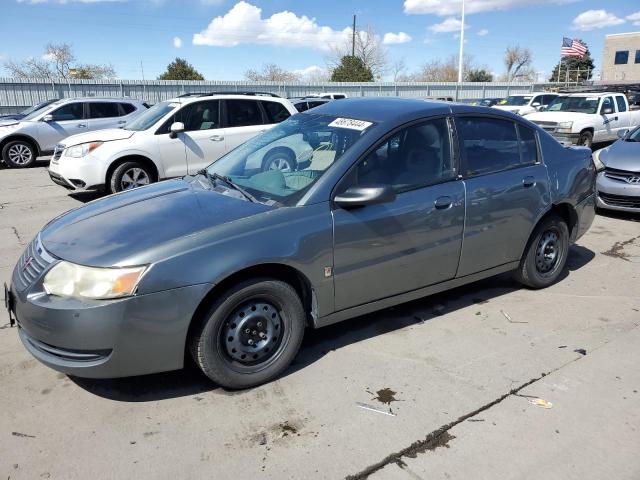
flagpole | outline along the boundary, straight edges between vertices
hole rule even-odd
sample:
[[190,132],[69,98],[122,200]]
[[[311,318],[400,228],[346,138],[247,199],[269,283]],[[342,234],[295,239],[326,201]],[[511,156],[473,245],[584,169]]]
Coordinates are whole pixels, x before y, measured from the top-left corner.
[[465,18],[465,0],[462,0],[461,28],[460,37],[459,57],[458,74],[458,83],[461,83],[463,78],[463,62],[464,40]]

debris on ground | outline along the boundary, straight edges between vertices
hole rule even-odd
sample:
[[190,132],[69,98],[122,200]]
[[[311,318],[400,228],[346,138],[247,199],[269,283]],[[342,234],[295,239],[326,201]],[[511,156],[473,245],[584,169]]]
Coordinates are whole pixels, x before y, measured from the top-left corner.
[[[394,397],[397,393],[389,388],[385,388],[375,392],[373,399],[378,401],[381,403],[389,405],[393,402],[400,401]],[[366,390],[370,394],[374,395],[372,391]]]
[[577,348],[579,349],[575,349],[574,352],[578,353],[584,356],[588,354],[587,353],[586,349],[582,348]]
[[509,314],[502,310],[500,310],[500,311],[507,320],[511,323],[516,323],[525,324],[530,322],[524,321],[517,321],[513,320]]
[[543,399],[539,398],[531,398],[527,401],[533,405],[538,406],[542,408],[549,409],[553,407],[553,403]]
[[32,438],[37,438],[33,435],[25,434],[26,433],[16,432],[12,432],[12,435],[17,437]]
[[567,348],[567,345],[562,345],[557,348],[561,349]]
[[373,406],[373,405],[366,404],[361,402],[356,402],[356,406],[363,409],[383,414],[390,416],[395,416],[397,415],[390,410],[392,409],[387,410]]

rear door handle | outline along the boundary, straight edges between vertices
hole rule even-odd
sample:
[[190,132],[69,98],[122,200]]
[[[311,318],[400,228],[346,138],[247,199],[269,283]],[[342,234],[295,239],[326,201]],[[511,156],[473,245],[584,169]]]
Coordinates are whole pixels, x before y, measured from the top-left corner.
[[214,135],[208,138],[212,141],[214,141],[219,142],[224,140],[224,136]]
[[535,179],[533,176],[527,176],[523,178],[522,183],[525,188],[533,187],[536,184]]
[[449,208],[452,204],[452,200],[451,197],[447,196],[443,196],[438,198],[434,201],[435,208],[440,210]]

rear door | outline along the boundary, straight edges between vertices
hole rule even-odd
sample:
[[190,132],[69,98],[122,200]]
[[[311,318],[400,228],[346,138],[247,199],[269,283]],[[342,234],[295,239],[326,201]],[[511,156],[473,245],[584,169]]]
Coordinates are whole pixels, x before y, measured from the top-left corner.
[[124,113],[117,102],[96,101],[88,102],[88,130],[97,130],[111,128],[120,128],[124,126],[126,122],[122,117]]
[[50,112],[52,119],[50,122],[39,122],[38,129],[38,138],[42,151],[52,151],[57,143],[69,136],[86,132],[88,129],[88,122],[85,115],[85,106],[83,102],[72,102],[65,103],[65,104]]
[[266,119],[264,115],[258,99],[228,99],[222,101],[225,131],[225,138],[227,151],[234,149],[251,138],[269,128],[266,124]]
[[617,123],[616,130],[616,136],[618,131],[628,129],[633,126],[636,126],[631,124],[631,117],[628,112],[627,101],[625,95],[616,95],[615,98],[618,114],[619,119]]
[[466,219],[462,252],[458,272],[459,277],[468,275],[512,262],[519,261],[534,225],[550,203],[549,183],[546,168],[540,159],[536,132],[523,124],[510,120],[488,116],[461,116],[456,119],[462,160],[462,174],[466,188]]

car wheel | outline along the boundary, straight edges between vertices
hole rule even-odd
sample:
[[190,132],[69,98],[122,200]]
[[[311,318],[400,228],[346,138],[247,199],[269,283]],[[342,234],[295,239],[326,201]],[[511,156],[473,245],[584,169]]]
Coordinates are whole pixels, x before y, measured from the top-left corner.
[[569,231],[566,222],[557,215],[549,215],[539,223],[527,245],[516,274],[516,279],[525,285],[535,289],[544,288],[556,282],[563,270],[567,259],[569,244]]
[[272,170],[278,170],[284,173],[290,172],[294,171],[296,167],[296,163],[294,155],[290,152],[282,150],[271,153],[267,156],[264,162],[263,171]]
[[15,140],[7,143],[2,150],[2,158],[9,167],[16,168],[25,168],[31,166],[35,161],[37,157],[37,152],[34,146],[29,142],[22,140]]
[[196,326],[190,335],[189,348],[192,356],[203,372],[218,385],[232,389],[248,388],[270,381],[283,372],[297,354],[304,334],[305,324],[305,313],[300,298],[290,285],[282,281],[262,279],[243,282],[222,294]]
[[593,144],[593,133],[589,131],[585,131],[580,134],[578,141],[578,145],[581,146],[585,146],[591,148]]
[[131,189],[149,184],[153,182],[153,177],[147,166],[139,162],[131,161],[133,162],[126,162],[118,166],[112,173],[109,183],[110,192],[113,193]]

